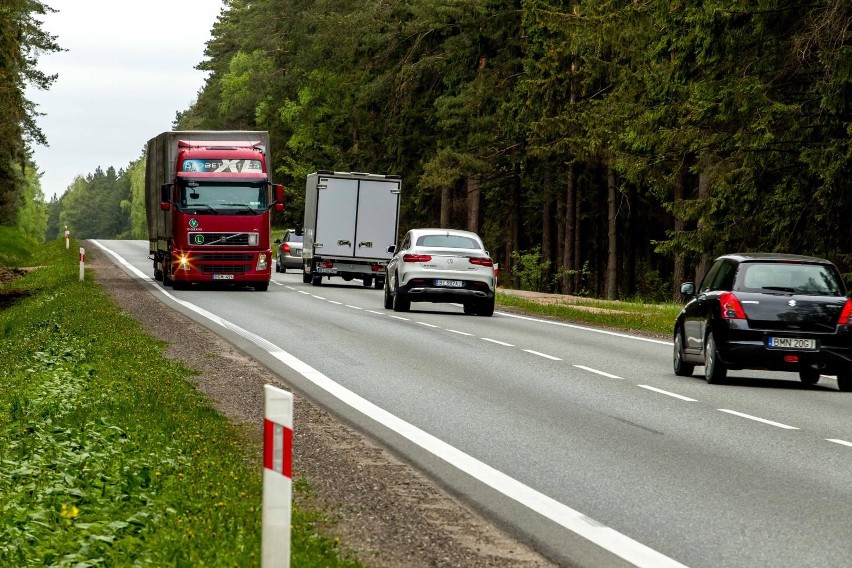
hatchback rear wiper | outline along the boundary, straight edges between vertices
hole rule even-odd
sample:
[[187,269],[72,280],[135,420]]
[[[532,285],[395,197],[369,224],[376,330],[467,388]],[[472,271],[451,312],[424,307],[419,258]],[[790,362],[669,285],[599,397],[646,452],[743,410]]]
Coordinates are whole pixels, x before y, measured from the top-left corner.
[[770,290],[777,291],[793,293],[797,290],[796,289],[791,287],[769,286],[763,286],[762,288],[766,290]]

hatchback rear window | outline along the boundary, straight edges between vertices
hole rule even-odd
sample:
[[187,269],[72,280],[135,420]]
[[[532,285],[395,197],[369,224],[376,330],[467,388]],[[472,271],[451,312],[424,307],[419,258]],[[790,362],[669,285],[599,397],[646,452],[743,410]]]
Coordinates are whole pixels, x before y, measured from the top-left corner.
[[755,291],[780,292],[810,295],[841,296],[845,295],[844,287],[837,273],[829,266],[812,264],[786,263],[743,263],[740,268],[739,283],[738,289],[744,291]]
[[448,235],[425,235],[419,237],[416,242],[416,246],[448,248],[471,249],[481,249],[480,245],[474,240],[464,236]]

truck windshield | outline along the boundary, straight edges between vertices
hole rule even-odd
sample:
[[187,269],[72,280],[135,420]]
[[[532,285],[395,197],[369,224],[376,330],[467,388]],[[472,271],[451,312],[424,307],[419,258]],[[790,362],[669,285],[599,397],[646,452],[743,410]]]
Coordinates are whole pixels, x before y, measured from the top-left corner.
[[223,184],[192,184],[179,188],[179,203],[181,210],[194,212],[194,214],[259,214],[267,209],[268,204],[266,184],[247,184],[243,183]]

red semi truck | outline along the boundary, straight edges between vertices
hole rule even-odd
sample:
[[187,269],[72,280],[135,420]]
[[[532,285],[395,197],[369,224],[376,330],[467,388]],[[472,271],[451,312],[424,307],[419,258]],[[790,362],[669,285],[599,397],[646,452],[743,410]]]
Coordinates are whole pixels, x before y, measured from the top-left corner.
[[150,257],[153,261],[155,278],[177,289],[186,287],[193,283],[220,283],[251,286],[260,291],[267,290],[271,279],[270,210],[283,211],[283,187],[269,182],[269,137],[266,131],[173,131],[162,133],[148,141],[145,185]]

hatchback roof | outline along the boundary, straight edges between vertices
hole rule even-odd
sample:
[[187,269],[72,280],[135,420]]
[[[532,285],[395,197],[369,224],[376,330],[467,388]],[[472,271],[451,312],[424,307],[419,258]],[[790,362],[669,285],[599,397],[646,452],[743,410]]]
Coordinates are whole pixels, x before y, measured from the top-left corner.
[[781,253],[743,252],[745,253],[733,253],[722,255],[716,259],[727,258],[740,262],[760,261],[794,262],[802,262],[826,264],[834,264],[827,260],[816,257],[800,255]]

